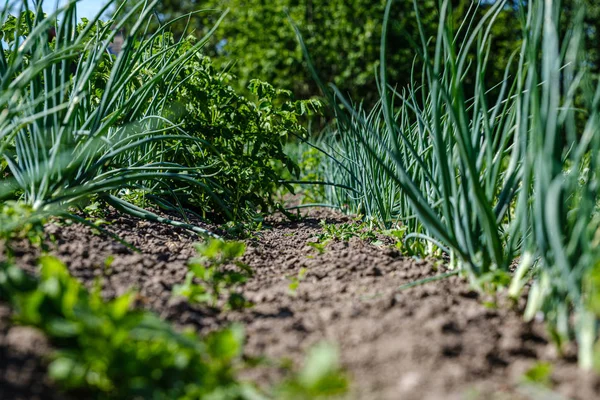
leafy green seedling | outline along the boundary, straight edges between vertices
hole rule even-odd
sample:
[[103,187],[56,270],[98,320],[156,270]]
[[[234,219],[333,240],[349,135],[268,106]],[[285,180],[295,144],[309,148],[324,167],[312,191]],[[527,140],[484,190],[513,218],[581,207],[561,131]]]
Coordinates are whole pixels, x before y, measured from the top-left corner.
[[480,287],[485,291],[491,294],[497,293],[498,289],[502,288],[506,288],[510,285],[512,277],[508,272],[499,269],[495,269],[480,276],[476,281],[476,285]]
[[308,242],[307,245],[314,248],[318,251],[319,255],[321,255],[325,253],[326,247],[330,240],[322,240],[324,241],[314,242]]
[[[107,225],[111,225],[111,222],[107,220],[107,214],[106,212],[107,208],[101,204],[101,202],[96,199],[92,199],[83,209],[83,211],[86,215],[85,220],[91,224],[97,226]],[[98,229],[93,229],[94,234],[102,234]]]
[[551,386],[551,378],[553,370],[553,366],[549,363],[545,362],[538,362],[525,373],[522,378],[525,383],[531,383],[548,387]]
[[108,275],[111,271],[112,266],[115,260],[115,256],[114,255],[110,255],[105,259],[104,264],[104,272]]
[[348,241],[353,237],[357,237],[362,240],[372,242],[377,240],[375,232],[370,224],[366,222],[356,223],[328,224],[325,220],[321,220],[320,225],[324,231],[318,235],[319,243],[328,240],[335,240]]
[[407,240],[406,235],[407,237],[408,230],[406,226],[401,226],[400,228],[385,230],[381,232],[384,236],[391,237],[394,241],[394,246],[400,253],[405,255],[416,256],[420,258],[431,257],[433,253],[433,249],[428,249],[426,245],[420,240]]
[[290,278],[291,282],[288,287],[289,291],[291,295],[295,296],[300,283],[304,278],[307,272],[307,268],[301,268],[297,275]]
[[487,302],[483,302],[483,306],[488,309],[492,310],[496,310],[499,309],[499,306],[497,302],[495,301],[485,301]]
[[245,253],[245,244],[241,242],[225,241],[218,239],[212,239],[204,243],[195,246],[199,256],[191,260],[188,265],[189,271],[183,284],[174,286],[173,294],[185,297],[192,303],[208,303],[215,308],[224,291],[228,294],[227,306],[232,309],[241,309],[251,305],[241,293],[236,293],[234,289],[247,281],[253,274],[252,269],[238,259]]
[[407,231],[405,227],[400,227],[402,228],[385,230],[382,233],[383,235],[391,238],[394,239],[395,243],[395,248],[399,251],[403,253],[404,253],[405,250],[404,239],[406,235],[406,231]]

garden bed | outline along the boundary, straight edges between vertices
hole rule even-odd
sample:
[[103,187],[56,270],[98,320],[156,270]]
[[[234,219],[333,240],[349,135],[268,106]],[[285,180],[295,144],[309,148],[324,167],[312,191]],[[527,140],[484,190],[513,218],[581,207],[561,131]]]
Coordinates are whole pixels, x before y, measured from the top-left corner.
[[[140,249],[141,253],[134,253],[122,244],[81,225],[49,226],[48,231],[54,238],[50,251],[65,262],[72,274],[90,288],[101,278],[103,296],[113,297],[133,288],[138,290],[137,306],[151,309],[180,326],[194,325],[202,334],[238,322],[244,325],[247,336],[246,355],[276,361],[247,373],[247,377],[263,385],[279,377],[282,359],[290,359],[298,365],[311,346],[324,340],[339,347],[342,364],[349,374],[352,384],[350,399],[423,399],[458,398],[548,398],[541,387],[531,387],[531,381],[542,383],[569,399],[591,399],[600,397],[600,378],[577,369],[574,349],[567,349],[566,357],[560,358],[540,322],[524,323],[521,316],[524,303],[513,306],[501,298],[489,298],[472,290],[464,280],[456,276],[400,291],[401,285],[445,272],[441,260],[416,260],[401,255],[387,243],[369,243],[354,237],[347,241],[331,240],[322,253],[310,245],[322,231],[319,221],[326,219],[328,223],[352,222],[350,218],[330,211],[311,210],[305,218],[295,222],[275,218],[247,242],[248,247],[243,259],[256,273],[242,288],[243,295],[255,305],[241,311],[222,311],[206,306],[189,304],[185,299],[172,297],[172,288],[183,281],[187,272],[186,262],[195,254],[192,244],[199,239],[183,230],[112,214],[112,222],[106,228]],[[43,360],[51,348],[41,335],[32,330],[9,324],[9,308],[0,304],[0,399],[61,398],[44,376]],[[14,245],[18,263],[30,271],[39,252],[28,245]]]

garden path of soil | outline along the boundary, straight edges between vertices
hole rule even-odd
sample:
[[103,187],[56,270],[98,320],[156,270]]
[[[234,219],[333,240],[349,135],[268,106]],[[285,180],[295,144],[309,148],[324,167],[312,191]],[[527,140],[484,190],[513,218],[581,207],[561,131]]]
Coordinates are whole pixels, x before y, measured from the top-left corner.
[[[540,323],[524,324],[518,312],[505,307],[493,308],[484,306],[486,299],[472,290],[464,280],[454,277],[401,291],[397,288],[406,283],[440,273],[433,261],[420,261],[404,257],[392,249],[370,244],[354,238],[347,242],[331,242],[323,254],[306,244],[321,232],[319,221],[326,218],[329,223],[349,222],[350,218],[325,210],[311,210],[305,219],[295,222],[275,218],[269,227],[250,240],[244,260],[255,270],[255,276],[242,288],[245,297],[255,303],[254,307],[242,311],[216,312],[200,306],[191,306],[181,299],[172,299],[172,285],[182,282],[187,272],[186,261],[195,254],[192,245],[198,238],[182,230],[117,215],[107,228],[142,250],[141,254],[132,253],[127,247],[80,225],[61,226],[51,225],[47,229],[55,238],[52,252],[66,262],[73,275],[90,287],[99,275],[104,279],[104,294],[109,297],[121,294],[133,286],[139,291],[140,304],[181,325],[192,325],[205,332],[236,322],[244,323],[247,334],[247,355],[290,359],[299,364],[309,346],[324,340],[339,346],[342,363],[352,379],[352,391],[348,398],[364,400],[435,399],[600,399],[600,378],[578,370],[571,356],[560,360]],[[0,304],[0,399],[30,399],[61,398],[44,377],[43,357],[50,349],[43,336],[30,329],[11,325],[8,307]],[[557,394],[550,394],[523,384],[523,374],[540,360],[553,363],[552,385]],[[27,269],[34,265],[36,254],[30,248],[17,250],[19,264]],[[307,271],[295,294],[290,293],[289,283],[303,267]],[[264,383],[273,378],[273,371],[260,371],[250,376]],[[108,271],[104,266],[109,255],[115,257]]]

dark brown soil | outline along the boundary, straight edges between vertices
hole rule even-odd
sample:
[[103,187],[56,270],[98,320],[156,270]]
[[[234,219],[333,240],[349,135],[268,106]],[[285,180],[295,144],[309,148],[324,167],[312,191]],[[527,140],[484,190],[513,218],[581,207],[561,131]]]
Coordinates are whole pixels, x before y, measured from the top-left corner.
[[[511,309],[506,301],[498,300],[499,308],[489,304],[491,300],[473,291],[463,279],[454,277],[401,291],[399,287],[405,283],[444,272],[440,261],[420,261],[404,257],[390,248],[367,243],[355,238],[348,242],[332,241],[323,254],[307,244],[320,232],[319,221],[325,217],[331,222],[347,222],[349,218],[327,211],[313,211],[303,221],[295,222],[273,220],[271,226],[249,241],[244,261],[257,273],[243,288],[244,295],[256,305],[248,310],[219,312],[203,306],[190,306],[185,300],[171,297],[171,288],[185,278],[187,260],[194,255],[193,244],[198,238],[182,230],[123,217],[116,218],[107,228],[141,249],[141,254],[134,253],[125,246],[79,225],[49,227],[49,232],[56,237],[51,251],[67,263],[73,275],[90,285],[99,277],[104,277],[104,295],[112,297],[134,287],[139,291],[139,303],[180,325],[195,325],[202,333],[235,322],[243,322],[247,333],[247,355],[277,359],[289,358],[298,363],[311,345],[324,340],[339,346],[342,362],[353,380],[349,399],[378,400],[415,399],[549,399],[553,398],[600,399],[600,377],[577,369],[571,349],[565,358],[560,358],[540,323],[523,323],[518,310]],[[43,376],[44,357],[50,348],[41,334],[9,324],[9,310],[0,304],[0,399],[41,399],[53,391]],[[539,361],[553,363],[552,393],[524,384],[524,373]],[[24,248],[17,252],[19,263],[28,269],[34,264],[36,253]],[[307,271],[294,294],[290,289],[291,279],[303,269]],[[262,370],[251,376],[263,382],[273,379],[274,371]],[[111,255],[115,259],[108,269],[104,264]]]

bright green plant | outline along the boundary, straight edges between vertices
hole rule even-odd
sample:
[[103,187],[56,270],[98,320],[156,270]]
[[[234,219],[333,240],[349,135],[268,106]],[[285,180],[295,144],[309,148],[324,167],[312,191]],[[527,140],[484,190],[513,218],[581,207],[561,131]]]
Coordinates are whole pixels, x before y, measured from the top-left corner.
[[[307,242],[307,245],[315,249],[318,253],[320,255],[324,254],[326,251],[327,246],[330,242],[330,240],[329,240],[323,239],[325,240],[320,240],[316,242]],[[313,256],[308,256],[309,258]]]
[[37,327],[47,335],[57,350],[49,367],[50,376],[63,388],[71,390],[85,390],[86,398],[110,399],[152,398],[157,399],[186,399],[211,397],[226,399],[257,398],[254,389],[237,381],[235,375],[243,344],[243,333],[240,328],[230,328],[212,334],[200,341],[194,332],[177,333],[168,324],[149,312],[131,310],[134,294],[130,292],[105,304],[97,290],[89,294],[79,282],[70,276],[65,266],[54,258],[46,257],[41,259],[40,281],[35,281],[18,268],[4,264],[0,265],[0,297],[14,306],[16,320],[20,323]]
[[400,227],[381,231],[381,234],[394,240],[394,248],[402,254],[420,257],[432,257],[439,256],[442,251],[447,252],[449,251],[440,244],[437,245],[442,247],[436,250],[436,246],[427,246],[421,241],[416,239],[414,235],[407,240],[407,236],[409,236],[412,231],[406,226],[400,226]]
[[548,387],[552,386],[551,385],[551,379],[553,370],[553,366],[549,363],[543,362],[539,362],[526,371],[522,378],[525,383],[540,385]]
[[290,295],[295,296],[300,283],[305,277],[307,272],[307,268],[301,268],[297,275],[287,278],[291,281],[288,286],[288,290],[290,294]]
[[215,307],[225,291],[227,295],[227,306],[232,309],[239,309],[251,305],[242,294],[234,290],[254,274],[250,267],[239,260],[245,251],[245,244],[241,242],[225,241],[218,239],[210,239],[206,243],[195,245],[199,256],[191,260],[188,265],[189,270],[184,283],[173,288],[173,295],[186,297],[190,301],[194,303],[207,303]]

